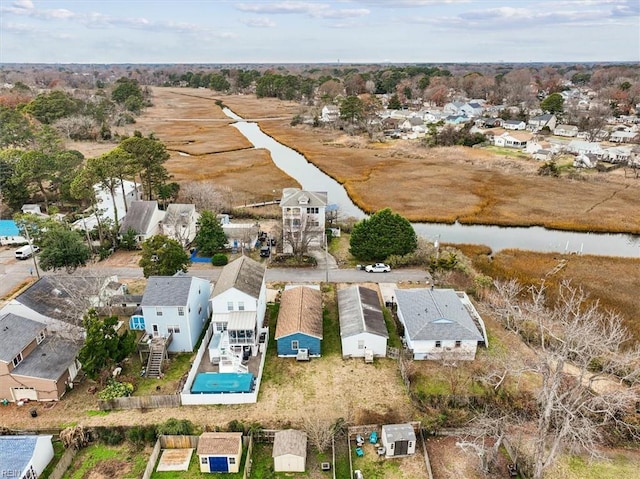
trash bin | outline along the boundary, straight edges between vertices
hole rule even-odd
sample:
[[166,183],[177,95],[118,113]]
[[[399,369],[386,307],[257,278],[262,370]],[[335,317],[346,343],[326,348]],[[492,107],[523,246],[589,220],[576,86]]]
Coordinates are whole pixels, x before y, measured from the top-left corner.
[[31,417],[37,417],[38,414],[36,409],[35,408],[31,408],[33,409],[30,409],[30,413]]

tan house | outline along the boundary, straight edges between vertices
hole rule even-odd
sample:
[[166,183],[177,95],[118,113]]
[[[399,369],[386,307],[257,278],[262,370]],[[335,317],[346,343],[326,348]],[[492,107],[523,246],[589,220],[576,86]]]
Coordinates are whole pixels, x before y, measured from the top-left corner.
[[208,432],[202,434],[199,438],[197,450],[201,472],[206,473],[235,473],[239,472],[240,465],[242,454],[242,433],[238,432]]
[[73,383],[80,366],[76,359],[81,344],[76,341],[61,338],[47,332],[46,324],[13,314],[6,314],[0,318],[0,398],[5,398],[11,401],[29,400],[38,401],[50,401],[59,400]]
[[303,431],[291,429],[276,432],[274,438],[272,456],[274,460],[274,472],[305,472],[306,466],[307,440],[307,434]]

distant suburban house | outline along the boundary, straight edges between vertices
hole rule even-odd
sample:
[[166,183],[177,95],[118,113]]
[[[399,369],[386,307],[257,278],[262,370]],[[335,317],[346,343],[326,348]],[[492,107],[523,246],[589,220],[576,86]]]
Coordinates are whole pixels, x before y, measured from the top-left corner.
[[139,199],[139,185],[131,181],[123,180],[119,186],[115,189],[113,197],[108,189],[99,184],[95,184],[93,187],[95,193],[96,201],[95,211],[91,211],[92,208],[86,211],[89,215],[83,218],[77,220],[71,225],[76,229],[91,231],[99,222],[108,219],[115,222],[116,212],[119,224],[126,215],[128,209],[132,202]]
[[195,205],[191,204],[170,204],[167,208],[164,217],[160,224],[160,233],[179,242],[184,247],[190,244],[195,238],[197,231],[197,225],[200,215],[196,212]]
[[65,394],[67,387],[71,387],[80,367],[76,357],[81,347],[81,341],[63,338],[47,331],[46,324],[13,314],[7,314],[0,317],[0,398],[6,398],[12,401],[28,400],[39,401],[57,401]]
[[246,256],[242,256],[224,267],[211,293],[210,302],[212,314],[211,322],[214,334],[211,340],[212,345],[217,335],[221,336],[220,344],[227,343],[232,350],[240,351],[250,349],[253,356],[257,355],[259,348],[259,341],[263,328],[266,309],[266,298],[265,267],[260,263]]
[[257,241],[260,229],[258,223],[236,223],[228,222],[221,225],[227,239],[226,247],[235,250],[248,250],[253,249]]
[[204,473],[238,473],[242,456],[242,432],[206,432],[200,435],[196,452],[199,458],[200,471]]
[[553,134],[557,136],[570,137],[576,137],[579,130],[577,126],[573,125],[562,124],[558,124],[553,130]]
[[319,357],[321,353],[321,343],[323,336],[323,322],[322,297],[319,289],[306,286],[297,286],[285,289],[282,293],[278,317],[274,336],[277,343],[278,357],[296,357],[301,353],[309,357]]
[[404,338],[408,347],[413,353],[413,358],[417,360],[438,360],[443,359],[474,360],[478,344],[486,344],[486,333],[480,331],[476,322],[482,325],[480,317],[465,293],[459,293],[451,289],[420,288],[420,289],[395,289],[398,318],[404,327]]
[[617,146],[604,149],[604,155],[603,159],[610,162],[617,163],[627,163],[631,159],[633,150],[632,146]]
[[415,453],[416,443],[416,437],[414,429],[411,424],[390,424],[382,426],[381,437],[381,443],[385,450],[385,457],[394,457],[412,455]]
[[503,122],[503,128],[509,130],[525,130],[526,128],[526,124],[524,121],[520,120],[507,120]]
[[39,216],[48,216],[41,210],[41,206],[38,204],[26,204],[22,205],[21,210],[23,214],[33,214]]
[[482,117],[475,120],[475,125],[480,128],[493,128],[502,127],[504,120],[498,117],[497,118],[489,117]]
[[171,338],[167,347],[168,352],[186,352],[193,351],[205,325],[209,317],[209,298],[211,291],[211,285],[209,280],[183,275],[173,276],[152,276],[148,278],[140,306],[140,314],[134,314],[130,319],[130,329],[143,330],[151,337]]
[[462,107],[467,103],[460,101],[453,101],[455,102],[450,102],[444,105],[443,109],[443,113],[447,115],[462,115],[464,114],[462,110]]
[[307,442],[307,434],[303,431],[290,429],[277,431],[274,436],[272,455],[274,462],[274,472],[305,472],[306,468]]
[[0,473],[3,473],[3,477],[15,479],[38,479],[54,457],[54,452],[51,435],[8,435],[0,437]]
[[554,152],[550,150],[544,149],[538,149],[532,154],[532,158],[541,161],[550,161],[552,160],[554,156]]
[[415,117],[410,117],[406,119],[400,123],[399,128],[404,131],[412,131],[418,133],[425,133],[426,130],[424,122],[422,118],[414,116]]
[[566,145],[565,150],[568,152],[576,154],[593,154],[601,158],[605,155],[604,151],[600,143],[596,142],[590,142],[582,140],[572,140]]
[[318,247],[323,245],[325,228],[325,211],[327,204],[327,193],[306,191],[295,188],[285,188],[283,191],[280,206],[282,210],[283,224],[283,253],[293,253],[295,244],[303,244],[309,247]]
[[640,135],[637,131],[615,131],[610,134],[609,139],[612,142],[621,143],[625,143],[630,142]]
[[465,123],[470,120],[468,119],[470,118],[465,115],[461,114],[455,115],[448,115],[445,117],[443,119],[446,124],[454,125],[458,125],[464,123]]
[[133,230],[136,235],[136,241],[140,243],[160,233],[160,225],[163,220],[165,215],[164,211],[159,210],[157,201],[133,201],[130,206],[128,211],[124,219],[121,223],[119,231],[120,236],[124,236],[129,230]]
[[0,245],[4,246],[15,245],[21,245],[27,243],[27,239],[23,237],[16,224],[14,220],[0,220]]
[[464,104],[458,109],[458,113],[461,113],[468,117],[480,117],[484,112],[484,106],[476,101],[472,101]]
[[536,116],[532,117],[528,120],[526,129],[531,131],[535,133],[541,130],[546,127],[552,132],[556,126],[557,120],[556,116],[552,114],[543,114]]
[[512,131],[514,132],[505,132],[499,135],[493,136],[494,146],[513,148],[525,148],[529,139],[531,139],[531,134],[524,132]]
[[326,122],[334,122],[338,120],[340,113],[339,108],[335,105],[325,105],[321,111],[321,121]]
[[338,299],[340,330],[343,358],[354,357],[386,357],[388,333],[382,310],[380,299],[376,291],[362,286],[352,286],[338,290],[337,295]]
[[0,310],[0,315],[10,313],[25,317],[45,324],[50,332],[56,332],[68,337],[77,338],[83,337],[83,330],[81,323],[83,315],[91,308],[98,309],[109,305],[111,296],[125,294],[125,286],[117,281],[117,276],[85,276],[49,275],[43,276],[18,295],[8,301]]

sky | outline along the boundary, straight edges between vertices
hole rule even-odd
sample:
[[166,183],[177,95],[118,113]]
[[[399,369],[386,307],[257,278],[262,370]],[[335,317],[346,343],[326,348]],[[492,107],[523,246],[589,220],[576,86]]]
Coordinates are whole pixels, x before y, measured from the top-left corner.
[[391,63],[581,62],[640,62],[640,0],[354,0],[312,1],[150,0],[0,0],[0,63],[84,63],[97,64],[120,63]]

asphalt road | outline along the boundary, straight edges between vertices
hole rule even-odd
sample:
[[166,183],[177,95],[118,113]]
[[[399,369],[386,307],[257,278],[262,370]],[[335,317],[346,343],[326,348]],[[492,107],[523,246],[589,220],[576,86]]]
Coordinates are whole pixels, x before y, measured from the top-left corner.
[[[309,283],[329,282],[336,283],[391,282],[425,282],[430,279],[428,272],[418,269],[404,269],[394,270],[388,273],[370,273],[352,268],[346,269],[324,268],[267,268],[266,282]],[[16,260],[14,254],[15,248],[1,247],[0,252],[0,298],[5,298],[27,279],[31,276],[35,277],[36,273],[32,260]],[[122,279],[143,278],[142,269],[138,267],[106,267],[98,262],[77,270],[75,274],[90,275],[96,274],[103,275],[116,275]],[[214,282],[218,279],[221,269],[212,267],[208,265],[193,265],[187,274],[207,279]],[[54,273],[49,272],[40,274],[51,274],[66,275],[65,270]]]

